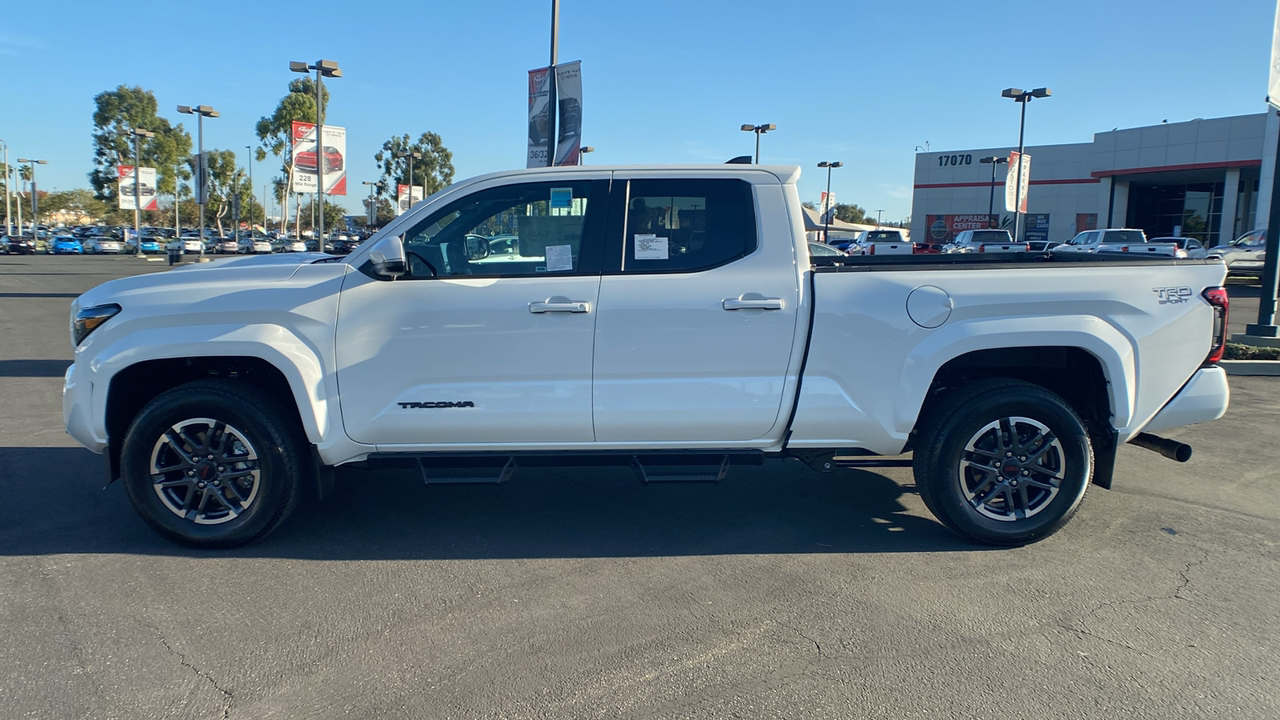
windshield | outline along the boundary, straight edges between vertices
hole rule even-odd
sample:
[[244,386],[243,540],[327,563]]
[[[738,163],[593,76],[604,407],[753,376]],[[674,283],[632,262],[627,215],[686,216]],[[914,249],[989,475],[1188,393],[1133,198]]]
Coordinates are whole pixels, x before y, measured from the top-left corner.
[[1081,232],[1067,244],[1073,245],[1086,245],[1091,244],[1096,241],[1097,231]]

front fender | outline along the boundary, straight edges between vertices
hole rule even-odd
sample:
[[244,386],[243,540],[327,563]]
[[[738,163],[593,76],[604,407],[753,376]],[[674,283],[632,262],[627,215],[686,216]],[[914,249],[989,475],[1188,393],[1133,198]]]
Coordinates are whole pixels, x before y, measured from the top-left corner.
[[93,389],[91,403],[92,433],[105,443],[107,437],[106,420],[107,391],[114,376],[126,368],[141,362],[162,359],[233,356],[258,358],[277,368],[286,378],[308,440],[317,446],[333,436],[331,401],[336,401],[337,393],[332,379],[326,377],[319,351],[298,335],[278,325],[262,324],[236,325],[224,324],[181,327],[157,327],[133,331],[121,336],[118,342],[99,348],[87,365],[89,382]]

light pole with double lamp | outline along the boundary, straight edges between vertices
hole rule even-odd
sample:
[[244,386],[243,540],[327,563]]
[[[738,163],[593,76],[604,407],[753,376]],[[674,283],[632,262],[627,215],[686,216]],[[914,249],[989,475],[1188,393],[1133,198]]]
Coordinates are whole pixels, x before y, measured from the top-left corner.
[[595,148],[590,146],[585,146],[580,148],[578,160],[578,165],[584,164],[584,160],[583,156],[588,153],[595,151]]
[[376,205],[375,190],[380,183],[376,181],[362,181],[363,185],[369,186],[368,210],[367,213],[368,226],[373,227],[376,223]]
[[131,132],[134,142],[134,199],[135,211],[134,215],[135,243],[135,257],[141,258],[143,254],[141,246],[140,223],[141,199],[141,172],[142,162],[140,154],[140,139],[154,137],[154,133],[141,129],[134,128]]
[[760,135],[776,129],[776,124],[770,123],[759,125],[743,124],[740,129],[745,132],[754,132],[756,136],[755,147],[755,154],[754,158],[755,164],[759,164],[760,155],[759,151],[760,143]]
[[986,164],[990,164],[992,167],[988,216],[988,228],[992,227],[991,222],[991,216],[994,215],[994,197],[996,168],[1000,164],[1007,163],[1009,159],[996,156],[980,157],[980,163]]
[[831,202],[830,185],[831,187],[831,173],[832,169],[842,167],[842,162],[833,162],[823,161],[818,163],[818,168],[824,168],[828,169],[827,180],[826,205],[824,215],[824,224],[823,243],[826,244],[830,241],[828,236],[829,230],[830,218],[834,211],[834,206]]
[[[252,202],[254,201],[254,186],[252,180],[252,175],[253,155],[251,146],[244,146],[248,153],[247,159],[248,175],[248,194],[249,202],[247,203],[249,232],[251,239],[253,236]],[[264,227],[265,225],[265,217],[264,219]]]
[[[37,159],[17,158],[17,163],[28,163],[31,167],[31,186],[32,196],[31,200],[32,218],[32,233],[33,247],[38,238],[38,193],[36,175],[36,165],[47,164],[47,160]],[[18,231],[21,236],[21,227],[19,226]]]
[[305,74],[312,70],[316,71],[316,124],[315,131],[316,143],[317,187],[316,200],[319,205],[318,222],[315,226],[317,234],[317,246],[320,251],[324,251],[324,176],[326,155],[324,151],[323,135],[324,119],[323,88],[323,77],[336,78],[342,77],[342,72],[335,61],[321,59],[310,65],[304,62],[290,61],[289,66],[291,71]]
[[407,196],[407,205],[406,210],[413,206],[413,194],[414,182],[413,163],[414,159],[421,159],[424,155],[418,151],[407,151],[399,153],[393,153],[393,157],[402,159],[408,158]]
[[1022,218],[1022,185],[1021,181],[1023,166],[1025,119],[1027,105],[1035,98],[1046,98],[1052,95],[1050,88],[1043,87],[1027,91],[1017,88],[1008,88],[1002,91],[1001,96],[1013,100],[1021,105],[1018,157],[1018,168],[1009,168],[1009,172],[1016,172],[1015,179],[1016,184],[1015,203],[1015,230],[1013,238],[1014,242],[1021,242]]
[[12,236],[10,180],[10,168],[8,158],[8,150],[7,143],[0,139],[0,148],[3,148],[3,179],[5,186],[5,232],[6,236]]
[[193,106],[178,105],[177,109],[180,113],[198,115],[198,150],[195,185],[196,189],[196,199],[199,210],[199,228],[200,256],[202,260],[205,252],[206,231],[205,214],[208,193],[207,182],[206,163],[203,153],[203,119],[207,117],[214,118],[219,117],[219,113],[210,106],[205,105]]

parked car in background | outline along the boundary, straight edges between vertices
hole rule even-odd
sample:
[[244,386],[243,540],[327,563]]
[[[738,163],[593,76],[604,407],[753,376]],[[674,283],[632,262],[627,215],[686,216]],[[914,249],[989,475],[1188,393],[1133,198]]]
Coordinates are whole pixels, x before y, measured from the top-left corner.
[[202,251],[202,244],[199,237],[182,237],[173,240],[166,244],[166,251],[178,251],[184,254],[200,254]]
[[1025,252],[1031,250],[1028,243],[1015,243],[1008,230],[998,229],[962,230],[952,242],[943,247],[943,253],[982,253],[1005,252]]
[[35,239],[27,236],[12,236],[7,239],[6,246],[7,253],[12,254],[30,255],[35,254],[37,245]]
[[1208,257],[1208,250],[1198,239],[1185,237],[1162,237],[1148,240],[1149,244],[1166,244],[1175,246],[1174,256],[1178,258],[1195,259],[1202,259]]
[[1117,247],[1130,244],[1144,244],[1148,242],[1144,232],[1139,229],[1121,229],[1103,229],[1080,232],[1069,242],[1054,247],[1049,251],[1054,254],[1089,253],[1097,253],[1102,245]]
[[829,245],[818,243],[808,243],[810,255],[819,257],[826,256],[846,256],[847,253]]
[[54,237],[51,244],[51,252],[54,254],[83,254],[84,250],[79,240],[70,235],[60,235]]
[[1207,252],[1207,257],[1222,259],[1227,267],[1228,275],[1261,276],[1265,259],[1266,229],[1257,229],[1244,234],[1224,247],[1214,247]]
[[239,243],[233,238],[226,237],[218,239],[215,243],[214,252],[218,254],[234,254],[239,252]]
[[358,236],[353,235],[349,236],[341,237],[333,242],[333,252],[336,254],[346,254],[351,252],[360,246],[362,239]]
[[238,248],[238,252],[242,254],[270,254],[273,250],[270,241],[260,235],[256,237],[242,237],[239,242]]
[[118,254],[122,252],[124,247],[122,241],[110,235],[95,235],[90,237],[82,243],[84,252],[91,254]]
[[285,242],[283,249],[280,251],[287,252],[307,252],[307,245],[299,239],[290,239]]
[[[143,254],[158,254],[164,251],[161,243],[154,238],[144,236],[141,242],[141,249]],[[136,252],[135,242],[132,238],[125,242],[123,252],[130,253]]]

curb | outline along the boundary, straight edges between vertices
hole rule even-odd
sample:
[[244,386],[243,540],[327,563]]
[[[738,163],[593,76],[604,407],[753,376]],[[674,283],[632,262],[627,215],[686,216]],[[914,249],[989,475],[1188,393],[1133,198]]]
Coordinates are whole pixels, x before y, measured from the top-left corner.
[[1256,360],[1224,360],[1219,363],[1229,376],[1280,376],[1280,361]]

